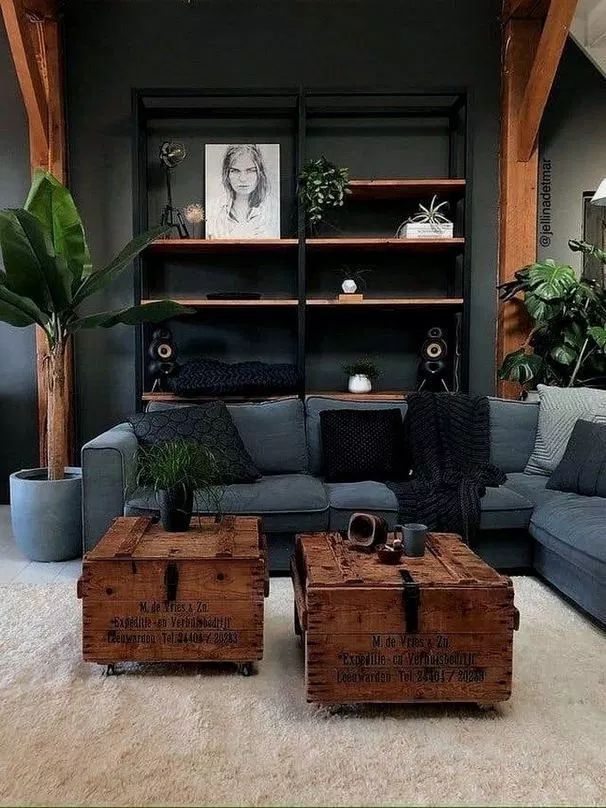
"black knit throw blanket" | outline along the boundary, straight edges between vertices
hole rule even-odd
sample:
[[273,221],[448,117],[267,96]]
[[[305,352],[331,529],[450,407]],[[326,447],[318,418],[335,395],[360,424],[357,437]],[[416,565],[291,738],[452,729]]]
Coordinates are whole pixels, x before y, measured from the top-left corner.
[[489,463],[490,445],[489,403],[487,398],[445,393],[413,393],[407,398],[408,408],[405,420],[410,464],[412,475],[408,481],[387,483],[398,499],[400,522],[421,522],[432,530],[459,533],[469,544],[480,526],[480,501],[488,486],[497,486],[505,482],[505,474],[497,467]]

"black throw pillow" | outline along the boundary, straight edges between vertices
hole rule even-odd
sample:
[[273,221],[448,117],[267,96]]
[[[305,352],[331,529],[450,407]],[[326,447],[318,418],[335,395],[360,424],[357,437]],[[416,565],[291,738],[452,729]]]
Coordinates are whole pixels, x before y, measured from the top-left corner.
[[393,409],[369,410],[358,409],[354,410],[340,409],[322,411],[320,414],[324,475],[327,482],[348,482],[369,480],[382,481],[401,478],[403,442],[403,432],[402,415],[399,408]]
[[214,401],[205,404],[188,407],[177,407],[133,415],[129,420],[133,428],[139,444],[146,447],[159,443],[181,439],[199,442],[216,453],[216,458],[224,467],[223,484],[248,483],[257,480],[261,475],[245,447],[240,435],[224,403],[220,401]]
[[578,419],[574,427],[563,456],[546,486],[549,489],[581,494],[581,495],[606,497],[606,424]]

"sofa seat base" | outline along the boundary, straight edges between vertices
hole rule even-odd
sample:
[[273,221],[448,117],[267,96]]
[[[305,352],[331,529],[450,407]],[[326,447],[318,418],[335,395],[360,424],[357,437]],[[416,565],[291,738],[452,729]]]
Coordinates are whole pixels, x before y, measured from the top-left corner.
[[[290,533],[327,530],[328,526],[328,503],[323,485],[318,479],[306,474],[267,475],[253,483],[228,485],[225,489],[221,505],[222,513],[256,515],[262,518],[263,530],[269,533]],[[153,489],[137,489],[125,503],[124,512],[125,516],[156,515],[159,510]],[[203,497],[195,497],[193,512],[207,514],[209,510]]]

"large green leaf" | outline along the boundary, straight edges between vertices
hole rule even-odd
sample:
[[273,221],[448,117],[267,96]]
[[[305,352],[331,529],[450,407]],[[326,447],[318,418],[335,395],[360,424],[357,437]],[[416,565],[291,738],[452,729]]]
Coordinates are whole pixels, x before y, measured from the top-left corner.
[[92,273],[92,264],[81,219],[70,192],[49,172],[38,169],[35,174],[24,208],[31,212],[50,231],[56,255],[62,257],[70,274],[73,286]]
[[15,293],[31,299],[43,310],[50,313],[63,311],[68,304],[70,295],[70,280],[64,264],[55,260],[54,250],[50,233],[33,214],[21,209],[0,210],[0,239],[6,275],[6,286]]
[[597,326],[589,327],[587,333],[591,336],[601,350],[606,350],[606,327]]
[[48,322],[48,318],[46,314],[40,310],[33,301],[29,298],[16,294],[7,288],[0,278],[0,319],[12,325],[19,327],[24,327],[29,325],[36,324],[45,327]]
[[544,300],[549,301],[564,297],[570,289],[577,285],[577,280],[574,270],[569,266],[556,264],[552,259],[548,259],[544,262],[535,264],[530,268],[528,275],[528,282],[533,294]]
[[194,314],[196,309],[182,305],[170,300],[165,300],[134,306],[111,312],[105,312],[91,315],[72,321],[68,326],[68,331],[73,332],[83,329],[102,327],[108,328],[118,324],[138,325],[145,322],[156,323],[174,317],[186,314]]
[[535,354],[528,354],[523,348],[507,355],[499,372],[500,378],[518,382],[523,385],[528,383],[538,378],[543,366],[543,359],[539,356]]
[[569,366],[576,360],[578,353],[574,348],[566,344],[558,344],[551,347],[550,354],[553,359],[564,366]]
[[153,241],[166,233],[167,227],[158,227],[134,238],[118,255],[110,264],[103,269],[91,274],[80,287],[74,297],[73,305],[76,306],[92,295],[111,283],[129,266],[139,253]]

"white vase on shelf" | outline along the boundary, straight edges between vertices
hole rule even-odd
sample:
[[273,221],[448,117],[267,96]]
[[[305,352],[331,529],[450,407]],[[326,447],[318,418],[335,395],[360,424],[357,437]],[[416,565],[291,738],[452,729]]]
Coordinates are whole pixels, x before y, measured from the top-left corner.
[[370,378],[364,374],[356,374],[349,377],[348,386],[348,391],[352,393],[369,393],[372,389],[372,384]]
[[342,288],[343,293],[348,294],[354,294],[357,290],[357,285],[354,279],[345,279],[342,284],[341,288]]

